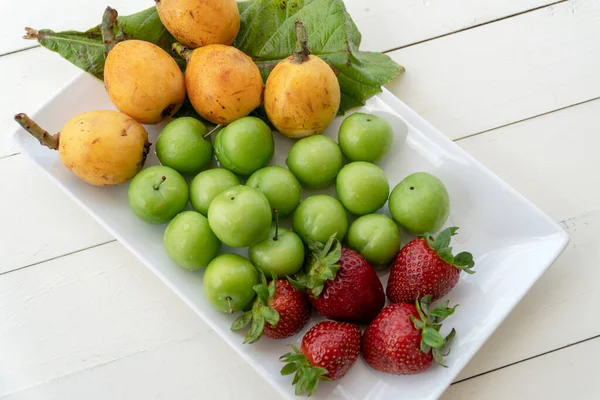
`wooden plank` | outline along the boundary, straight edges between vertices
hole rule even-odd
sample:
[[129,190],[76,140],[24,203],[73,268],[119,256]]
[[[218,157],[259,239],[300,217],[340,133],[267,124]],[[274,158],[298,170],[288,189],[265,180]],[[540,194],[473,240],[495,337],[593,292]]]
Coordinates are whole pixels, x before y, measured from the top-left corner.
[[[193,398],[193,393],[202,393],[213,398],[237,398],[240,393],[276,397],[272,389],[167,289],[117,243],[114,243],[0,277],[0,351],[4,353],[0,374],[8,378],[0,382],[0,393],[10,399],[63,398],[69,393],[86,398],[122,398],[134,393],[155,394],[157,398]],[[600,231],[600,211],[565,223],[572,236],[572,242],[565,254],[538,283],[461,375],[462,379],[528,358],[600,334],[600,325],[582,305],[592,305],[600,301],[600,273],[597,268],[600,257],[600,246],[595,239]],[[473,390],[469,389],[473,383],[488,376],[498,376],[496,372],[452,387],[446,398],[484,398],[479,385]],[[519,365],[532,365],[518,374],[541,374],[546,370],[527,362]],[[496,390],[516,380],[511,375],[493,383]],[[580,356],[573,372],[588,378]],[[544,399],[542,386],[536,387]],[[218,354],[220,363],[213,363]],[[242,388],[234,388],[239,381]]]
[[458,144],[557,221],[569,219],[600,208],[600,188],[597,173],[600,169],[600,160],[597,156],[596,149],[600,148],[600,136],[597,131],[600,124],[600,99],[550,114],[458,141]]
[[[72,0],[47,1],[31,0],[22,0],[18,1],[3,1],[1,13],[4,17],[5,24],[0,34],[0,54],[3,54],[36,45],[35,41],[25,40],[21,37],[24,35],[24,27],[31,27],[37,29],[50,29],[55,31],[72,30],[84,31],[100,23],[107,4],[107,0],[88,0],[84,1]],[[153,2],[146,0],[111,0],[110,5],[124,15],[128,15],[152,6]]]
[[0,231],[0,274],[25,266],[112,240],[113,238],[81,208],[69,198],[23,155],[0,159],[0,173],[4,190],[0,218],[3,227]]
[[15,153],[19,151],[13,140],[11,133],[17,130],[18,126],[13,119],[14,114],[21,112],[33,113],[43,106],[50,98],[54,94],[64,87],[80,70],[66,61],[56,54],[42,48],[36,48],[0,58],[0,107],[3,111],[0,115],[0,158]]
[[[26,268],[0,277],[0,350],[3,355],[0,364],[0,396],[53,380],[65,375],[101,365],[168,343],[177,343],[195,336],[211,337],[208,326],[180,301],[178,297],[119,243],[114,242],[100,247],[47,262],[41,266]],[[216,343],[208,347],[218,346],[215,339],[206,339]],[[227,358],[223,358],[223,365],[228,365]],[[228,347],[224,343],[220,349]]]
[[388,85],[389,89],[401,98],[417,112],[454,139],[497,127],[600,96],[600,57],[590,56],[600,52],[600,0],[573,0],[411,47],[389,53],[393,58],[408,69],[406,73]]
[[590,318],[590,307],[600,302],[600,244],[597,239],[600,234],[600,210],[561,223],[571,236],[571,242],[563,254],[539,280],[458,377],[459,380],[553,350],[600,334],[600,321],[596,318]]
[[[500,0],[455,0],[451,2],[444,0],[345,0],[347,7],[363,36],[363,49],[373,51],[384,51],[460,30],[553,3],[559,0],[521,0],[517,2],[508,2]],[[35,45],[35,42],[22,40],[23,29],[26,25],[38,29],[47,28],[57,31],[73,29],[78,30],[85,30],[99,23],[106,4],[105,0],[89,0],[85,2],[70,0],[64,0],[57,2],[42,2],[34,0],[11,2],[3,6],[2,15],[10,15],[0,36],[0,55]],[[111,6],[116,8],[123,16],[149,7],[152,3],[147,0],[116,0],[111,2]],[[22,12],[23,8],[34,10],[34,12]]]
[[554,0],[524,0],[516,1],[482,0],[376,0],[345,0],[346,6],[362,34],[363,38],[361,49],[372,51],[386,51],[455,32],[544,6],[558,2]]
[[282,397],[220,338],[213,332],[207,332],[182,341],[153,347],[126,357],[54,379],[26,389],[3,396],[2,400],[50,400],[79,399],[91,400],[124,399],[184,400],[191,399],[229,400],[234,399],[259,399],[274,400]]
[[478,400],[482,399],[491,400],[520,399],[541,400],[594,399],[600,398],[600,388],[597,381],[597,356],[600,352],[600,337],[592,340],[555,352],[451,386],[441,400]]

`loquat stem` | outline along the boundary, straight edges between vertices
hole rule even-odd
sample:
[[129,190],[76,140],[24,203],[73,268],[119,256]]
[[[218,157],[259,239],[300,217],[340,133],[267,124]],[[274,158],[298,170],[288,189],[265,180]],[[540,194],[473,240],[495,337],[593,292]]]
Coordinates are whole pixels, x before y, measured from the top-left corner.
[[293,54],[293,59],[295,63],[301,64],[309,59],[310,52],[308,48],[308,42],[307,33],[305,28],[302,22],[296,21],[295,25],[296,31],[296,48]]
[[190,56],[191,58],[192,50],[180,43],[176,42],[175,41],[172,45],[172,51],[174,52],[182,58],[188,63]]
[[39,141],[43,145],[53,150],[57,150],[59,146],[59,134],[51,135],[47,131],[43,129],[34,121],[30,117],[23,113],[18,113],[14,118],[16,122]]
[[114,32],[114,28],[117,24],[117,20],[118,14],[116,10],[108,6],[105,10],[103,15],[102,22],[100,28],[102,35],[104,44],[106,47],[106,54],[117,44],[117,40]]

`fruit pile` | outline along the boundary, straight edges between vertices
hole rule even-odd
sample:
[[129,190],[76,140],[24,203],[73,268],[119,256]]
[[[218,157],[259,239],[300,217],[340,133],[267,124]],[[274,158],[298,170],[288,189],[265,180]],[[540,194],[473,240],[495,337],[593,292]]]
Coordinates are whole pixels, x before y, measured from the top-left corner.
[[[312,395],[320,381],[341,379],[361,355],[374,370],[398,375],[419,373],[431,367],[434,361],[442,365],[455,331],[444,337],[440,332],[443,320],[456,310],[446,300],[434,308],[432,303],[447,295],[458,282],[460,272],[473,273],[473,257],[467,251],[454,255],[450,243],[458,228],[446,228],[433,237],[446,223],[450,209],[449,195],[442,181],[427,172],[417,172],[407,176],[391,190],[387,175],[377,164],[390,151],[395,137],[392,127],[383,117],[357,112],[346,117],[338,130],[337,142],[322,134],[340,111],[341,89],[336,73],[326,61],[309,53],[306,28],[301,21],[295,22],[296,50],[276,64],[264,82],[259,69],[251,58],[231,45],[240,28],[240,17],[235,0],[193,2],[182,0],[157,0],[157,12],[165,28],[178,40],[172,49],[186,61],[185,76],[173,57],[154,43],[115,36],[116,12],[108,7],[101,28],[107,51],[103,75],[108,96],[119,111],[96,110],[81,114],[68,121],[58,135],[51,135],[22,113],[15,119],[41,143],[59,152],[61,162],[84,182],[99,186],[119,185],[130,180],[127,199],[133,213],[148,224],[167,224],[164,233],[164,250],[177,265],[189,271],[204,270],[202,290],[208,302],[218,311],[238,315],[232,322],[232,331],[246,329],[244,343],[252,344],[265,336],[272,339],[290,338],[308,325],[312,310],[330,320],[316,324],[302,337],[301,346],[282,356],[282,375],[294,374],[295,393]],[[161,165],[143,168],[150,146],[144,124],[153,124],[166,121],[154,148]],[[274,129],[277,134],[296,140],[287,154],[287,168],[270,164],[275,153]],[[199,116],[172,118],[187,98]],[[334,186],[336,195],[314,194],[303,199],[303,189],[322,189]],[[223,245],[248,249],[248,258],[221,251]],[[375,270],[392,266],[385,290]],[[402,247],[400,227],[418,237]],[[249,115],[259,107],[264,107],[265,119]],[[292,230],[279,226],[286,219]],[[215,157],[219,168],[209,168]],[[386,202],[390,217],[383,213]]]

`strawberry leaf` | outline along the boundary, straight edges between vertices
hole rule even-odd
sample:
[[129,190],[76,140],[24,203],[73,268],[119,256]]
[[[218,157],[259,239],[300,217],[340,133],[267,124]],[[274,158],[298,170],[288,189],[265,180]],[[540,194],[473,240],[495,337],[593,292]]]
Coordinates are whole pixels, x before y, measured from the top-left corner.
[[252,319],[252,314],[250,311],[246,312],[235,320],[232,325],[230,329],[234,331],[242,329],[249,324]]
[[458,304],[451,308],[448,307],[449,301],[444,301],[437,307],[431,311],[429,311],[431,300],[431,296],[426,294],[419,302],[418,298],[415,305],[419,319],[416,315],[411,315],[411,320],[416,329],[421,331],[421,337],[420,348],[423,353],[427,354],[431,351],[436,362],[444,366],[442,358],[450,353],[449,345],[457,332],[453,329],[444,339],[439,332],[442,325],[442,321],[447,317],[453,314]]
[[425,327],[422,332],[422,341],[428,345],[433,348],[443,348],[445,344],[444,338],[440,334],[436,329],[429,327]]
[[308,246],[311,251],[308,265],[307,272],[303,274],[297,274],[294,279],[289,279],[292,285],[303,290],[308,290],[313,297],[318,297],[323,291],[325,282],[335,279],[340,266],[337,264],[341,257],[342,246],[334,233],[325,244],[317,242],[310,242]]
[[427,233],[423,236],[427,244],[432,250],[436,251],[437,255],[445,262],[454,266],[460,270],[470,274],[476,273],[472,268],[475,264],[471,253],[467,252],[462,252],[454,256],[452,252],[452,247],[450,247],[451,237],[456,235],[459,228],[457,227],[449,227],[439,233],[435,239],[429,234]]
[[281,375],[288,375],[296,372],[292,384],[295,385],[295,394],[298,395],[306,394],[309,396],[315,392],[318,386],[319,381],[324,380],[330,380],[325,376],[328,372],[326,369],[316,366],[311,365],[306,356],[294,346],[291,346],[293,351],[280,357],[280,361],[288,363],[281,370]]
[[265,326],[265,322],[269,323],[274,329],[277,325],[280,317],[278,312],[268,306],[269,299],[275,296],[276,282],[274,279],[268,285],[264,274],[260,272],[261,283],[257,284],[253,288],[257,296],[249,311],[246,312],[234,321],[231,328],[233,330],[240,330],[246,326],[251,322],[250,328],[246,333],[243,343],[254,343],[260,339],[263,333]]

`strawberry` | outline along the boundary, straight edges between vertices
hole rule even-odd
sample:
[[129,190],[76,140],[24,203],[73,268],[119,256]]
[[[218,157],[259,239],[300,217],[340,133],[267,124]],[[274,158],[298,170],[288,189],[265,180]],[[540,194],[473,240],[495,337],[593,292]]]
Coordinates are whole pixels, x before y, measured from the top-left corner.
[[274,279],[267,285],[265,277],[261,272],[261,283],[253,287],[257,295],[251,309],[236,319],[232,325],[231,330],[240,330],[251,322],[251,326],[246,334],[244,343],[253,343],[259,340],[263,332],[268,338],[280,339],[292,336],[300,331],[307,324],[310,314],[310,306],[304,293],[296,288],[286,280],[278,280]]
[[440,335],[441,322],[448,316],[452,314],[457,306],[448,309],[448,301],[444,302],[441,306],[429,312],[431,295],[427,295],[415,305],[402,303],[391,304],[385,308],[366,329],[362,341],[361,350],[365,360],[373,368],[381,372],[402,375],[420,373],[430,368],[434,361],[445,367],[442,358],[450,353],[448,347],[455,334],[454,328],[445,338]]
[[291,280],[296,287],[308,290],[310,303],[319,313],[330,319],[356,323],[370,323],[383,307],[385,302],[385,296],[382,285],[377,275],[366,259],[356,252],[348,248],[343,248],[334,234],[326,244],[314,242],[308,245],[312,253],[309,259],[308,269],[305,274],[297,275],[295,280]]
[[279,360],[287,363],[281,370],[282,375],[295,374],[293,381],[296,396],[305,393],[309,396],[314,393],[320,380],[337,380],[342,378],[355,363],[360,353],[361,337],[360,328],[355,324],[343,322],[324,321],[313,326],[304,336],[299,350],[295,346],[291,346],[293,351],[282,356]]
[[413,303],[421,296],[425,294],[431,294],[434,301],[448,294],[457,284],[461,270],[472,275],[475,271],[471,270],[474,265],[473,256],[467,252],[462,252],[453,257],[450,245],[451,237],[455,235],[458,230],[457,226],[446,229],[439,234],[435,240],[428,234],[409,242],[398,254],[392,266],[386,290],[387,297],[394,303],[400,302]]

